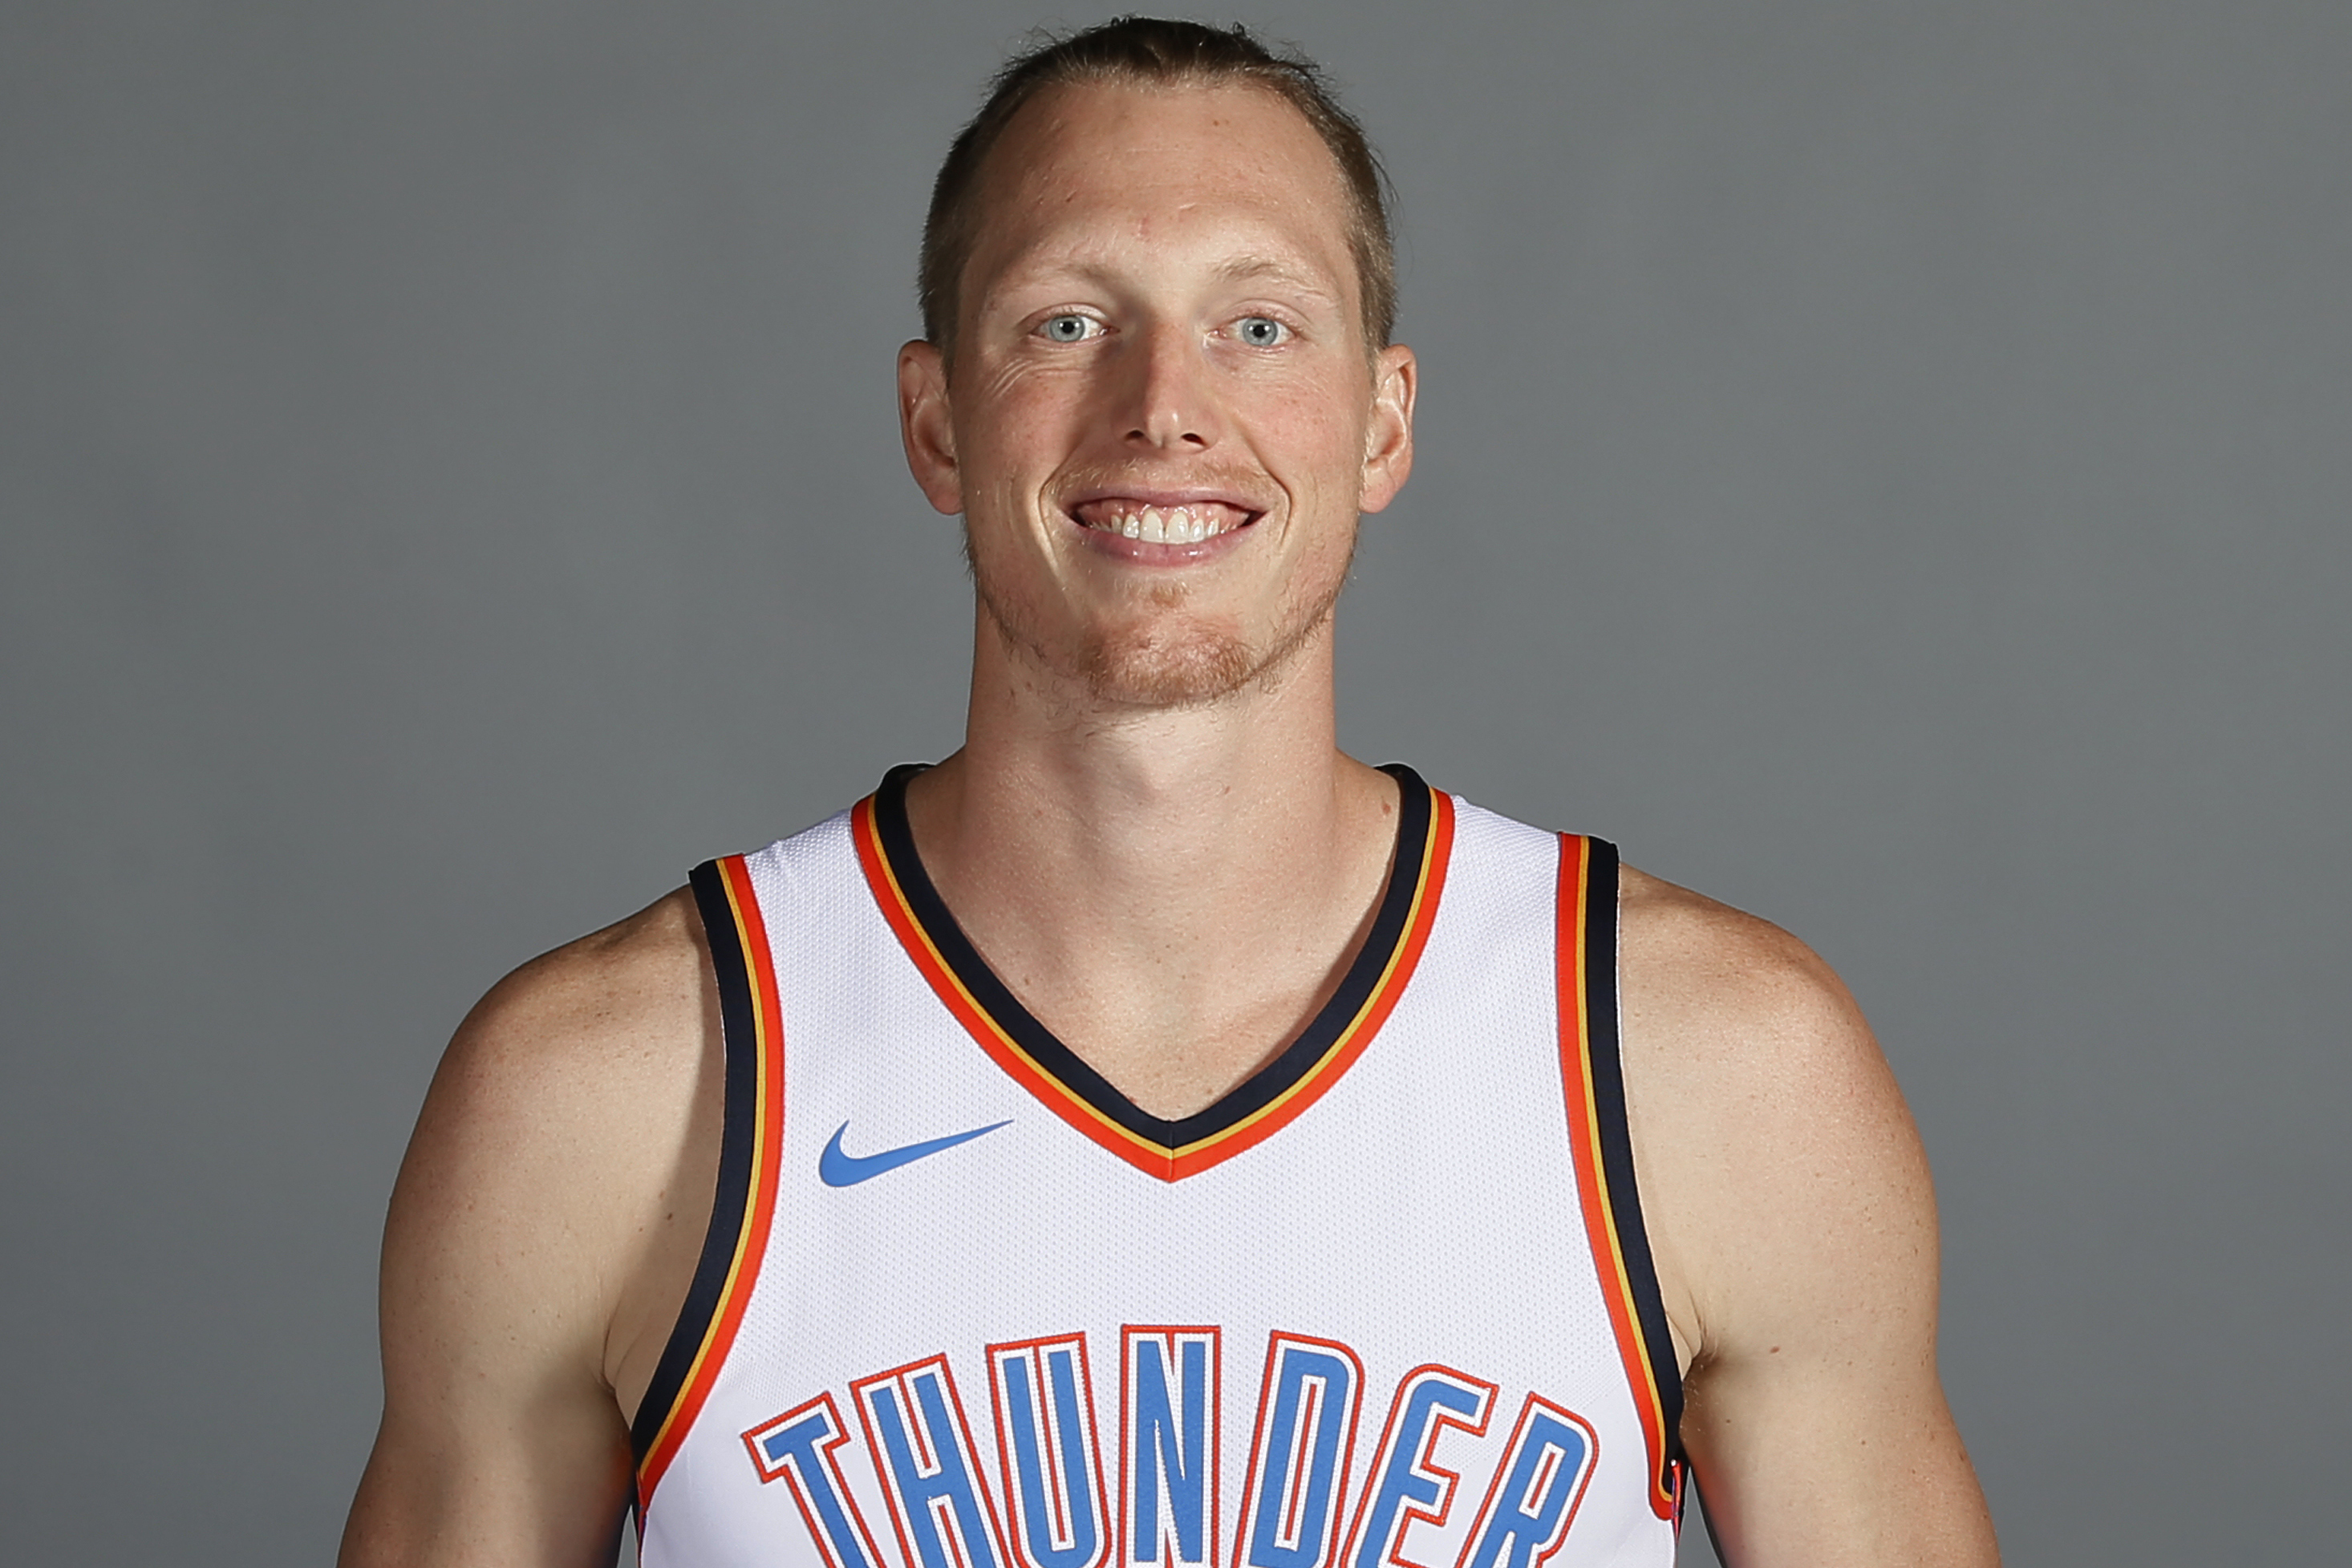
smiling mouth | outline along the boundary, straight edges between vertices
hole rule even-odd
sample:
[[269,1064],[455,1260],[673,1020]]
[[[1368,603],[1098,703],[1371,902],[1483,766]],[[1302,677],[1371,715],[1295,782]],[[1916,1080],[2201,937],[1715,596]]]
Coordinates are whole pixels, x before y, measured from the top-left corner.
[[1084,528],[1146,543],[1181,545],[1201,543],[1234,531],[1256,520],[1259,514],[1223,501],[1203,499],[1162,507],[1118,497],[1084,502],[1068,514]]

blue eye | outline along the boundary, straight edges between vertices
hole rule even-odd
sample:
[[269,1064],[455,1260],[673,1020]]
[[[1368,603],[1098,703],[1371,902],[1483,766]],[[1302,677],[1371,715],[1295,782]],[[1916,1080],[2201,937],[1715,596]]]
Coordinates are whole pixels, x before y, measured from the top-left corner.
[[1066,343],[1073,343],[1084,340],[1090,335],[1094,324],[1088,318],[1075,314],[1064,314],[1049,318],[1040,325],[1039,331],[1050,340]]
[[1237,324],[1236,332],[1241,340],[1249,346],[1265,348],[1275,346],[1286,339],[1289,330],[1283,323],[1266,317],[1254,316],[1242,319]]

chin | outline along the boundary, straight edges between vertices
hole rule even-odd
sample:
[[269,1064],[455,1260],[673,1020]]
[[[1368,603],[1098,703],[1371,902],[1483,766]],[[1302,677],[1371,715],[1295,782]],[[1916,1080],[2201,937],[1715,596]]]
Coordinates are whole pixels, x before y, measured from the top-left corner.
[[1269,641],[1254,644],[1226,626],[1208,625],[1136,627],[1099,632],[1087,640],[1069,671],[1097,703],[1143,708],[1183,708],[1212,704],[1252,687],[1271,688],[1278,685],[1297,656],[1330,622],[1337,592],[1307,608]]
[[1076,674],[1094,700],[1111,705],[1155,708],[1196,706],[1230,695],[1265,672],[1270,663],[1235,636],[1201,630],[1172,640],[1163,634],[1112,635],[1093,639],[1076,662]]
[[1142,709],[1176,709],[1211,705],[1252,686],[1276,685],[1300,650],[1328,624],[1345,578],[1341,575],[1291,608],[1269,636],[1254,642],[1227,619],[1184,611],[1181,599],[1171,591],[1148,608],[1129,604],[1134,616],[1049,632],[1020,600],[999,597],[988,577],[974,570],[982,616],[1014,659],[1081,692],[1093,704]]

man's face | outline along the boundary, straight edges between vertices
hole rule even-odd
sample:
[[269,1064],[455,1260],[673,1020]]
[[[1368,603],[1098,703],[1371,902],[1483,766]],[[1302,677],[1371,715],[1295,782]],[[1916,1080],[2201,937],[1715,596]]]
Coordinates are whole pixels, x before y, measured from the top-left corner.
[[1409,469],[1414,367],[1408,350],[1370,350],[1363,336],[1346,190],[1334,160],[1303,116],[1272,93],[1246,86],[1055,89],[1024,107],[988,158],[975,244],[962,278],[951,384],[933,348],[911,343],[900,357],[901,406],[910,465],[937,508],[963,514],[980,603],[1015,654],[1108,702],[1161,706],[1210,701],[1277,668],[1324,629],[1348,570],[1360,511],[1385,507]]

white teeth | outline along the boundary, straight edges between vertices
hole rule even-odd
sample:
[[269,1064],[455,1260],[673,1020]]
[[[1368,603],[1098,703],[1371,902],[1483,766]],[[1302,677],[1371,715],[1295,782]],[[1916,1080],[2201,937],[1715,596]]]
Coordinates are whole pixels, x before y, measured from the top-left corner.
[[1189,505],[1165,508],[1147,506],[1129,512],[1110,513],[1089,526],[1132,539],[1157,544],[1190,544],[1202,542],[1227,531],[1223,509],[1203,507],[1197,512]]

